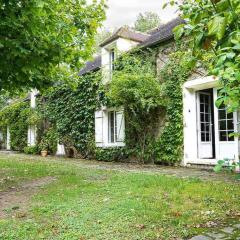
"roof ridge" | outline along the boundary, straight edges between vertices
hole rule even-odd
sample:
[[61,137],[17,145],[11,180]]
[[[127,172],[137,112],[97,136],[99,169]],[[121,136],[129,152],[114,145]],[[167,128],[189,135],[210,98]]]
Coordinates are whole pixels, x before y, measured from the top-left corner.
[[146,38],[150,36],[150,35],[142,33],[142,32],[133,31],[130,27],[122,26],[116,31],[108,38],[99,45],[101,47],[102,47],[121,37],[127,39],[137,42],[142,42],[146,40]]
[[[148,48],[164,42],[169,41],[174,39],[173,29],[177,26],[184,22],[184,20],[179,17],[177,17],[166,23],[159,26],[155,32],[150,35],[145,35],[146,39],[141,42],[141,40],[137,46],[137,47],[142,48]],[[99,55],[92,60],[94,61],[88,61],[85,65],[85,67],[81,69],[79,75],[82,75],[88,72],[94,71],[101,68],[101,64],[102,58],[101,60],[101,55]],[[109,40],[108,38],[108,42],[109,44]],[[113,40],[112,37],[111,40]]]

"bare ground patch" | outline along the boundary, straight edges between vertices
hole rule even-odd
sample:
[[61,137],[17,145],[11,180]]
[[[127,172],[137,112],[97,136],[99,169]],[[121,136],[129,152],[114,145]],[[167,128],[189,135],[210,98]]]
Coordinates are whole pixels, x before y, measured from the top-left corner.
[[27,212],[27,210],[30,204],[30,200],[33,195],[39,191],[39,189],[47,185],[56,180],[56,178],[52,177],[46,177],[42,178],[31,181],[26,182],[21,185],[17,187],[13,187],[6,191],[0,192],[0,219],[3,218],[11,216],[13,217],[22,218],[26,216]]

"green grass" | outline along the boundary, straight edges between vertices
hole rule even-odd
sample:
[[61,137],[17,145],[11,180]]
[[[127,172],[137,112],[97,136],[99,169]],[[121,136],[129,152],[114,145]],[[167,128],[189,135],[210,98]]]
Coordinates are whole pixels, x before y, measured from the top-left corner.
[[[87,169],[73,163],[44,161],[25,160],[19,161],[17,157],[5,157],[0,154],[0,179],[10,179],[0,183],[0,191],[19,184],[24,181],[47,176],[54,176],[58,180],[40,190],[32,197],[26,218],[10,218],[0,219],[0,239],[18,240],[43,239],[64,239],[68,240],[91,239],[117,240],[124,239],[128,240],[147,239],[166,239],[187,238],[204,230],[200,228],[194,228],[198,224],[203,224],[211,220],[227,219],[226,212],[230,210],[240,212],[240,206],[239,202],[240,196],[239,185],[235,184],[211,182],[203,182],[197,179],[180,179],[172,177],[142,173],[119,172],[115,171]],[[211,214],[206,214],[207,211],[215,211]]]

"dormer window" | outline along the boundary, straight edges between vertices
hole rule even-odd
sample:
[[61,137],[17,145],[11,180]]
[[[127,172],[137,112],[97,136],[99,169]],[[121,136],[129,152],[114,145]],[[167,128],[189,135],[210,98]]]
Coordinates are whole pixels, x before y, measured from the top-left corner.
[[131,29],[124,27],[123,27],[118,30],[110,37],[103,42],[104,43],[100,44],[101,50],[101,59],[102,75],[103,77],[102,82],[104,85],[109,83],[112,79],[113,75],[113,71],[116,70],[117,65],[116,61],[119,56],[125,52],[127,52],[150,37],[150,35],[140,33],[132,31]]

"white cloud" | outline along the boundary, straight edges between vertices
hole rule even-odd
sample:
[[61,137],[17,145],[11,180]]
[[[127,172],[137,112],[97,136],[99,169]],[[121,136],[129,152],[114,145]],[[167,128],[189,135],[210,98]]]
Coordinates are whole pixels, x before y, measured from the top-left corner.
[[107,19],[103,25],[107,28],[115,28],[119,27],[123,25],[132,25],[136,19],[137,15],[140,13],[147,12],[145,11],[150,11],[158,13],[163,22],[166,22],[172,19],[177,16],[176,9],[176,7],[172,7],[168,6],[166,9],[162,9],[163,4],[169,0],[108,0],[107,3],[108,7],[109,7],[107,11]]

